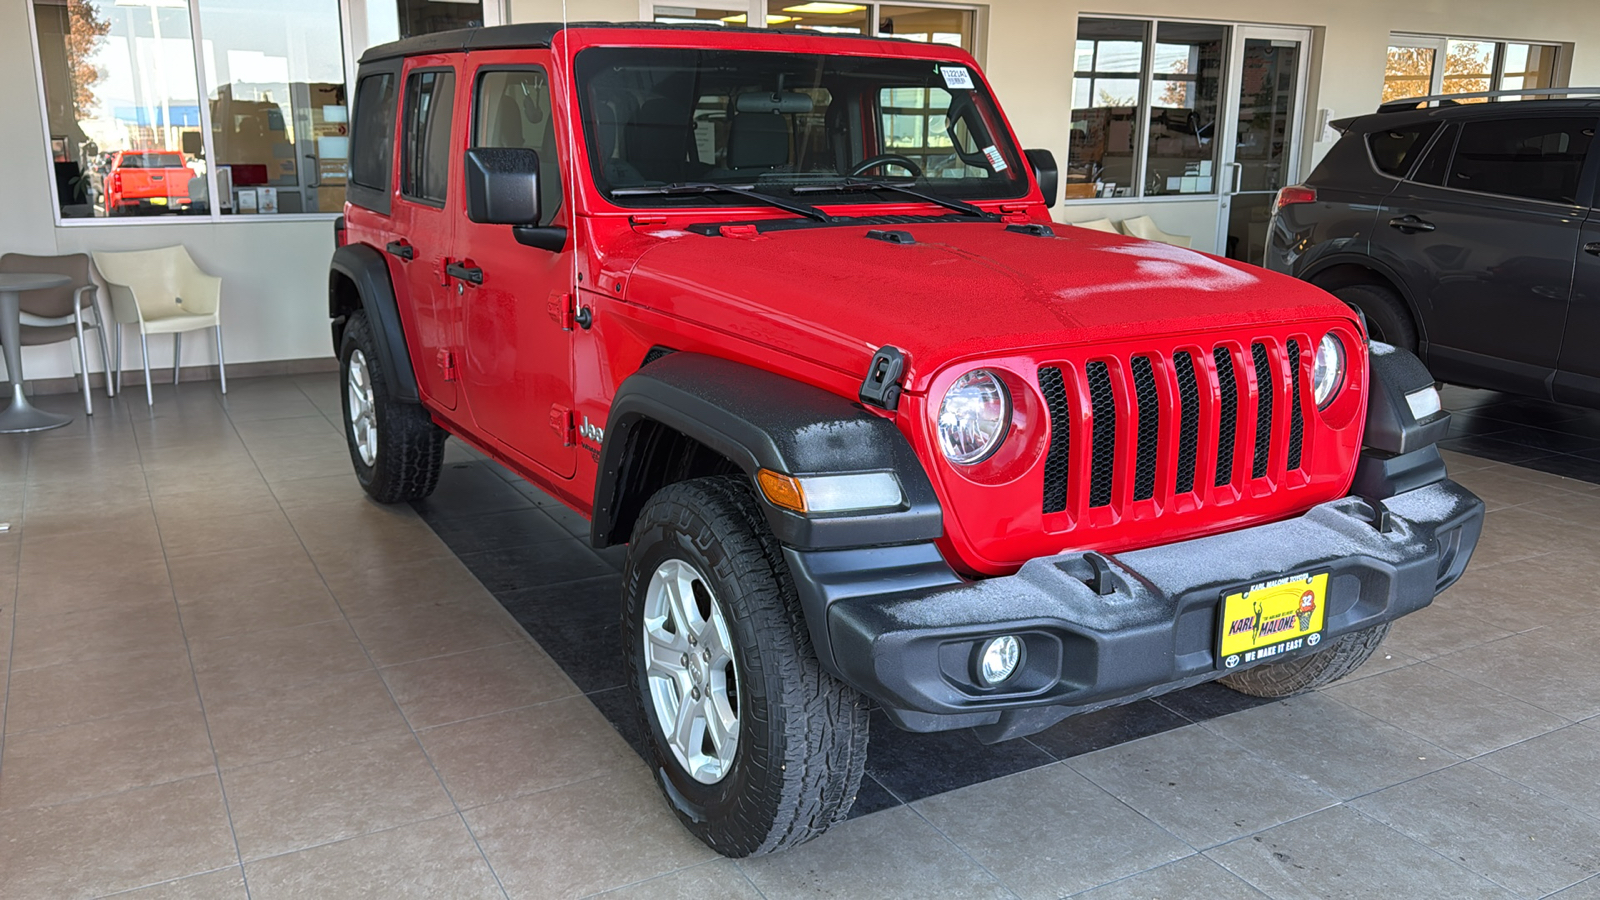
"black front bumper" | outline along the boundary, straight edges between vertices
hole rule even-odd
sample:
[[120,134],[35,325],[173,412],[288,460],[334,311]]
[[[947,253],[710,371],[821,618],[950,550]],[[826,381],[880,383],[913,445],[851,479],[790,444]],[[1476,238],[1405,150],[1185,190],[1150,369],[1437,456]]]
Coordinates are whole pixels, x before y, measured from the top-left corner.
[[[1106,557],[1078,552],[1031,560],[1012,576],[969,582],[955,578],[930,544],[840,551],[787,551],[823,664],[878,703],[900,727],[919,732],[974,727],[985,741],[1029,735],[1071,715],[1188,687],[1249,667],[1220,669],[1216,653],[1219,606],[1223,595],[1275,577],[1313,571],[1329,572],[1324,635],[1329,638],[1377,626],[1423,607],[1460,576],[1479,538],[1485,507],[1474,494],[1446,479],[1372,503],[1352,496],[1317,506],[1298,518]],[[1021,636],[1026,651],[1020,671],[998,690],[979,687],[972,662],[985,639],[1006,634]]]

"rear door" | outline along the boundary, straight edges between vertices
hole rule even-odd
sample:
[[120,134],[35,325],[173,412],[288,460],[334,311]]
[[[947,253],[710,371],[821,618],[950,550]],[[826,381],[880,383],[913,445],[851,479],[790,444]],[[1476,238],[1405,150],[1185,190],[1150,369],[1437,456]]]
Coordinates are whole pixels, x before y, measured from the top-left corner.
[[1600,294],[1600,185],[1590,192],[1590,209],[1579,238],[1579,251],[1576,257],[1571,304],[1555,387],[1555,400],[1600,408]]
[[[576,447],[567,438],[573,408],[571,323],[565,312],[571,308],[573,285],[572,239],[559,253],[524,245],[515,239],[512,226],[473,223],[462,214],[456,225],[454,257],[482,273],[481,284],[467,284],[463,298],[466,349],[462,371],[472,416],[479,430],[493,436],[515,453],[565,479],[574,473]],[[547,53],[474,53],[469,62],[472,88],[471,147],[534,149],[540,160],[541,225],[566,227],[572,233],[569,205],[563,202],[561,142],[552,105]]]
[[397,259],[404,276],[396,279],[396,289],[407,294],[402,302],[414,312],[414,327],[408,328],[414,367],[421,391],[436,404],[451,410],[457,405],[457,356],[460,346],[459,303],[455,296],[457,288],[446,272],[460,199],[448,188],[456,182],[451,172],[457,154],[451,152],[458,76],[448,56],[425,56],[406,61],[400,139],[400,190],[391,212],[397,239],[386,247],[392,258]]
[[1453,125],[1430,150],[1411,180],[1400,184],[1380,209],[1373,235],[1373,254],[1401,272],[1422,312],[1429,366],[1440,379],[1535,395],[1546,394],[1560,353],[1580,228],[1588,209],[1577,200],[1597,118],[1582,113],[1517,113],[1495,118],[1470,119]]

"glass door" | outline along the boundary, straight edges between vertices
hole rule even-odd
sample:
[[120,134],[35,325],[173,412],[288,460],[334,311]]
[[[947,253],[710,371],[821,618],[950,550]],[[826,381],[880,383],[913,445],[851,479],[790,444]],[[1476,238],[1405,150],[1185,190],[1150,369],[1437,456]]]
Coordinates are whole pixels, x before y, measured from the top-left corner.
[[1264,261],[1270,208],[1277,190],[1298,180],[1307,65],[1310,46],[1310,29],[1243,26],[1236,28],[1230,71],[1227,112],[1221,148],[1223,181],[1221,186],[1217,253],[1261,266]]

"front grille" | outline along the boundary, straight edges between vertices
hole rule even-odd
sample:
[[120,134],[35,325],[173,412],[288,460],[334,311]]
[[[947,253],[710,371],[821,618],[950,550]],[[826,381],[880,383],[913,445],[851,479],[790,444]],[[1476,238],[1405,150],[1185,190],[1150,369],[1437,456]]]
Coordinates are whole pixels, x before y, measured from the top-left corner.
[[1115,459],[1116,404],[1107,363],[1100,361],[1094,361],[1085,366],[1092,407],[1092,459],[1090,493],[1090,507],[1102,507],[1110,504],[1114,479]]
[[[1248,481],[1301,470],[1308,426],[1302,397],[1302,341],[1260,338],[1250,343],[1213,345],[1209,349],[1122,353],[1078,363],[1054,363],[1038,368],[1038,381],[1049,414],[1051,438],[1043,469],[1043,512],[1082,514],[1108,507],[1122,515],[1124,504],[1191,496],[1205,505],[1232,502],[1245,494]],[[1131,415],[1136,425],[1118,442],[1118,417]],[[1072,472],[1088,475],[1087,491],[1071,491]],[[1198,473],[1214,464],[1212,484],[1202,485]],[[1248,471],[1233,463],[1246,448],[1251,462]],[[1254,428],[1240,421],[1243,410],[1254,410]],[[1204,354],[1210,354],[1212,366],[1203,366]],[[1243,371],[1253,372],[1253,380],[1240,377]],[[1170,457],[1163,451],[1176,445]]]

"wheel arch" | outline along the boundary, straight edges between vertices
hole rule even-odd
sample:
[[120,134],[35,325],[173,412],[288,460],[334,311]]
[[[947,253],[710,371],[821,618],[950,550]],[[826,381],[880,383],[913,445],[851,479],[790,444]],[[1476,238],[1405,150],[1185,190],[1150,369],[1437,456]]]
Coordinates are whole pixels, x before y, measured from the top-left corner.
[[421,402],[387,263],[381,253],[367,244],[346,244],[336,250],[330,263],[329,284],[329,312],[335,356],[339,354],[345,325],[350,315],[359,310],[365,312],[378,348],[379,363],[390,378],[395,399],[413,403]]
[[601,449],[591,524],[591,538],[597,548],[628,542],[636,518],[651,494],[671,483],[704,474],[739,472],[753,479],[760,468],[796,475],[892,470],[899,480],[905,500],[899,510],[807,517],[761,501],[768,523],[779,540],[792,547],[822,549],[930,541],[942,535],[942,514],[932,485],[911,447],[894,423],[840,396],[768,371],[701,354],[678,352],[659,359],[625,379],[613,400]]
[[1417,331],[1419,350],[1425,350],[1428,341],[1426,321],[1416,299],[1402,278],[1386,266],[1368,257],[1344,255],[1322,259],[1299,275],[1301,279],[1330,292],[1339,288],[1356,285],[1365,285],[1379,287],[1393,291],[1401,300]]

